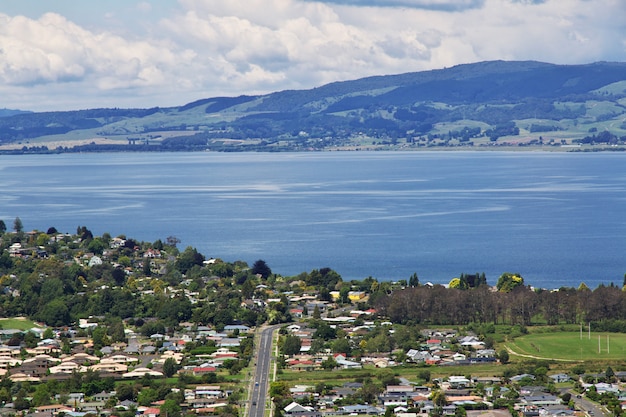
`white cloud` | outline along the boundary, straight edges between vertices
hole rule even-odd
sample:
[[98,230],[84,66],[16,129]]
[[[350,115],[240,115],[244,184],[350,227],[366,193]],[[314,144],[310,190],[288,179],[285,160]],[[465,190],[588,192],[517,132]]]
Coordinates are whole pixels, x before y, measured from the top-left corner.
[[[157,7],[146,1],[132,3],[137,19],[106,19],[104,10],[96,26],[94,17],[71,21],[57,12],[36,17],[0,15],[0,91],[7,106],[34,109],[51,109],[55,104],[44,98],[54,95],[55,100],[72,108],[103,106],[167,106],[216,95],[252,94],[292,88],[308,88],[330,82],[366,76],[432,69],[470,62],[495,59],[524,60],[529,59],[560,63],[581,63],[599,60],[626,60],[626,2],[619,0],[572,0],[565,3],[558,0],[343,0],[324,1],[300,0],[179,0],[178,5],[163,3]],[[121,9],[106,11],[118,15]]]

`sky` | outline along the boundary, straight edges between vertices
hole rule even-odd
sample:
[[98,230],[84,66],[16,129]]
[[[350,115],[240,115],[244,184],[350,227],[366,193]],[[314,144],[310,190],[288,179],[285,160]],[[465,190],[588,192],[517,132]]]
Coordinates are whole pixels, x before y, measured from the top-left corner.
[[259,94],[290,89],[309,89],[332,82],[365,77],[437,69],[468,63],[492,60],[534,60],[559,64],[581,64],[599,61],[626,61],[626,0],[161,0],[147,1],[125,0],[0,0],[0,108],[45,111],[111,107],[170,107],[209,97]]

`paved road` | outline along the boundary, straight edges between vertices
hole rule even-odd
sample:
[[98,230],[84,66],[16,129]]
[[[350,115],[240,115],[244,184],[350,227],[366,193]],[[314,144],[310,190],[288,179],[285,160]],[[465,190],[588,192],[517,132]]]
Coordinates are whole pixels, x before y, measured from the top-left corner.
[[250,394],[249,413],[249,417],[263,417],[265,412],[266,404],[266,400],[269,388],[272,354],[271,350],[273,333],[279,326],[273,326],[262,329],[256,353],[256,364],[253,381],[252,390]]
[[599,405],[598,404],[588,400],[584,395],[580,395],[573,391],[568,389],[562,389],[561,392],[568,392],[573,396],[571,397],[575,404],[577,408],[591,416],[598,417],[610,417],[612,413],[607,413],[604,408]]

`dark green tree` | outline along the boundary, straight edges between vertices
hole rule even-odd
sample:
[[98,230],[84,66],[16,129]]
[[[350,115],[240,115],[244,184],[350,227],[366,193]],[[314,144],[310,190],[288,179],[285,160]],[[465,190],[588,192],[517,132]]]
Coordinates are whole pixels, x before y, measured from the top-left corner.
[[[0,220],[0,236],[6,232],[7,228],[5,222],[2,220]],[[626,279],[626,273],[625,275],[625,281]]]
[[167,358],[164,363],[163,366],[163,372],[165,376],[169,378],[173,376],[177,371],[178,369],[178,365],[174,359],[172,358]]
[[321,367],[326,370],[331,370],[337,367],[338,365],[335,359],[331,356],[330,356],[321,363]]
[[176,266],[179,271],[184,274],[195,265],[201,266],[205,260],[205,257],[201,254],[193,247],[189,246],[180,254],[176,262]]
[[20,218],[18,217],[16,217],[13,224],[13,230],[17,233],[21,233],[23,230],[23,224]]
[[69,325],[71,321],[69,311],[65,302],[60,298],[56,298],[45,305],[38,315],[43,322],[50,326],[58,327],[62,326]]
[[336,353],[343,353],[348,356],[351,355],[351,351],[352,351],[349,340],[346,338],[337,338],[332,344],[332,351]]
[[505,364],[509,362],[509,354],[507,350],[506,349],[502,349],[498,354],[498,357],[501,363]]
[[264,260],[260,259],[253,264],[251,271],[254,275],[260,275],[263,279],[267,279],[272,273],[271,269],[270,268]]
[[301,340],[299,337],[292,335],[287,335],[284,340],[282,350],[283,355],[292,356],[299,353],[302,345]]
[[176,400],[170,399],[166,399],[164,403],[160,406],[160,415],[170,417],[181,417],[182,413],[181,412],[181,408],[179,404]]
[[419,279],[416,273],[413,273],[410,278],[409,281],[409,287],[415,287],[419,286]]

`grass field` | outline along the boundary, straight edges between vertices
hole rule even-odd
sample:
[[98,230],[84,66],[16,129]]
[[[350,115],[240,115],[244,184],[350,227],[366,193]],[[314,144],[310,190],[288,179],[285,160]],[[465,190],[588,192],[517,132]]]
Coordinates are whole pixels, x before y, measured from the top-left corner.
[[623,360],[626,356],[626,334],[616,333],[598,333],[592,332],[590,336],[587,332],[582,332],[582,339],[580,332],[559,332],[555,333],[549,333],[531,334],[516,338],[514,341],[505,343],[511,354],[522,357],[533,357],[558,360],[573,361]]
[[34,327],[41,327],[32,321],[26,319],[18,318],[0,318],[0,328],[5,329],[11,329],[26,330],[30,329]]

